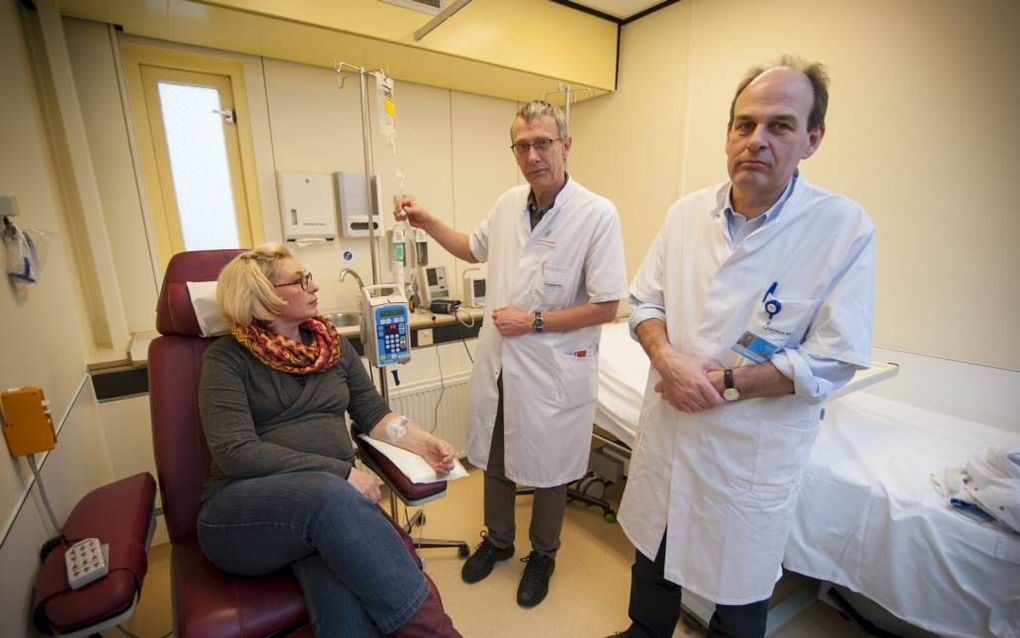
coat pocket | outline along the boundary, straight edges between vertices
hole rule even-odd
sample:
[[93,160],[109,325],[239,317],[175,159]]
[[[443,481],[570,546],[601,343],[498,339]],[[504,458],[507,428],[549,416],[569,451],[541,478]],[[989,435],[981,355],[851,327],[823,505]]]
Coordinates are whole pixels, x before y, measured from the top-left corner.
[[597,391],[597,359],[592,348],[588,348],[569,353],[555,352],[555,360],[559,373],[556,378],[558,388],[561,401],[558,407],[565,410],[592,402],[596,399]]
[[801,343],[813,318],[818,302],[811,300],[789,300],[781,302],[780,311],[770,317],[764,306],[760,305],[758,311],[755,313],[751,330],[779,348],[795,347]]
[[818,431],[819,423],[817,416],[795,419],[791,422],[763,421],[759,427],[755,467],[752,491],[758,499],[762,507],[776,506],[786,501],[798,485],[809,456]]
[[567,305],[568,296],[573,268],[566,266],[555,266],[546,261],[542,266],[542,280],[540,296],[540,302],[544,309],[552,309],[561,308]]

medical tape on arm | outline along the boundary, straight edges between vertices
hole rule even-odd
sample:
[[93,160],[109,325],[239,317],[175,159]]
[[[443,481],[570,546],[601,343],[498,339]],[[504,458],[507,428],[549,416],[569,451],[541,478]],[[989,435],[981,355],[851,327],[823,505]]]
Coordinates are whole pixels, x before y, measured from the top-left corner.
[[391,419],[389,423],[386,426],[386,433],[388,438],[391,443],[396,444],[407,432],[407,425],[410,421],[407,416],[401,415],[399,419]]

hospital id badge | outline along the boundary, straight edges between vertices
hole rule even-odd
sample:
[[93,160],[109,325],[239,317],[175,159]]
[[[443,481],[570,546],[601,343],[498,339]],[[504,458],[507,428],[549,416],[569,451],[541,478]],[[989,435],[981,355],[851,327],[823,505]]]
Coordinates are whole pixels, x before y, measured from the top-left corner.
[[732,346],[731,350],[742,356],[756,363],[763,363],[771,359],[773,355],[779,348],[775,345],[749,331],[745,331],[738,341]]

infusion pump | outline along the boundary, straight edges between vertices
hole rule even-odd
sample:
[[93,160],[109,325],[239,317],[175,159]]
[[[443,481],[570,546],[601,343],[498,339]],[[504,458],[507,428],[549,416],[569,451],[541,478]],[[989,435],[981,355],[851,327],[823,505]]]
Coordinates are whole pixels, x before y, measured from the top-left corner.
[[463,296],[465,305],[471,307],[483,307],[485,304],[486,292],[486,276],[475,269],[463,273]]
[[379,368],[406,363],[410,360],[410,343],[409,312],[407,300],[399,286],[391,284],[362,287],[360,328],[364,352],[370,364]]

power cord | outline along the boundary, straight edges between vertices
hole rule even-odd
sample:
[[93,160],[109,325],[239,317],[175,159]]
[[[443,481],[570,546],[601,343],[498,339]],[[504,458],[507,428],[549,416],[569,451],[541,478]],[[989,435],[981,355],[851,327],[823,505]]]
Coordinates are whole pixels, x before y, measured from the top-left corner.
[[[445,381],[442,366],[438,342],[434,342],[436,360],[440,378],[440,393],[435,404],[432,426],[430,433],[434,434],[438,426],[438,411],[445,394]],[[435,319],[433,316],[433,326],[435,323]]]

